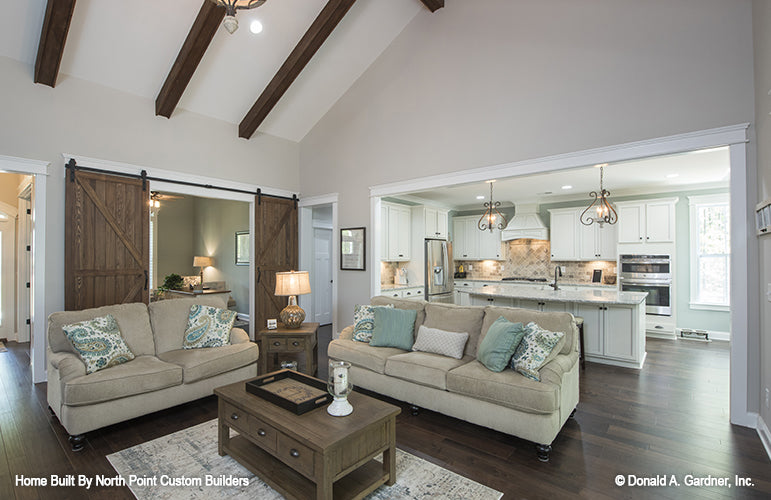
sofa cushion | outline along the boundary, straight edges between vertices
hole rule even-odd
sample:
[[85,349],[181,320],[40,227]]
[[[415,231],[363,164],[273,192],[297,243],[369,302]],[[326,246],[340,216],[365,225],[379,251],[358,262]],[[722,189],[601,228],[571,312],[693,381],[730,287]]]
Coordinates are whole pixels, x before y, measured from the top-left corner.
[[86,367],[86,374],[91,373],[127,362],[136,358],[124,341],[114,317],[110,314],[80,322],[63,326],[62,329]]
[[526,332],[522,323],[513,323],[500,316],[492,325],[478,348],[477,359],[486,367],[494,372],[501,372],[507,367],[510,361]]
[[220,295],[214,296],[203,296],[194,298],[168,299],[150,303],[148,307],[150,320],[155,338],[155,354],[183,348],[183,341],[191,305],[198,304],[220,308],[227,308],[225,298]]
[[480,341],[481,342],[490,326],[501,316],[514,323],[520,322],[526,325],[531,321],[536,323],[543,328],[552,331],[557,331],[565,333],[565,342],[555,354],[569,354],[573,351],[578,351],[577,336],[577,331],[574,318],[572,314],[563,312],[542,312],[528,309],[505,307],[485,306],[485,315],[482,326]]
[[447,373],[447,390],[504,406],[532,413],[548,414],[558,410],[560,403],[560,386],[553,384],[531,380],[512,370],[507,370],[497,373],[491,372],[478,361],[474,360]]
[[183,347],[188,349],[220,347],[229,343],[231,329],[236,317],[235,311],[198,304],[190,306],[187,327],[184,334]]
[[383,296],[376,296],[371,299],[371,304],[375,306],[386,306],[390,305],[398,309],[404,309],[417,311],[415,323],[414,336],[416,337],[419,326],[424,323],[425,317],[425,307],[428,303],[424,300],[406,299],[402,299]]
[[405,351],[400,349],[387,347],[373,347],[369,344],[346,339],[339,339],[331,341],[328,347],[328,358],[333,359],[347,361],[353,365],[373,371],[380,374],[384,374],[386,361],[390,356],[405,353]]
[[417,352],[410,352],[392,356],[387,359],[385,367],[385,374],[391,376],[408,381],[442,390],[446,389],[446,378],[449,371],[473,360],[470,356],[458,359],[431,353]]
[[183,370],[183,383],[190,383],[224,373],[256,362],[258,357],[258,346],[253,343],[242,343],[218,347],[191,349],[181,349],[167,352],[157,355],[162,361],[181,366]]
[[412,347],[412,351],[428,352],[451,357],[457,359],[461,359],[468,339],[468,333],[464,332],[450,332],[439,329],[429,328],[424,325],[420,325],[415,343]]
[[564,332],[553,332],[542,328],[534,322],[530,322],[525,327],[525,335],[511,360],[511,367],[526,377],[538,381],[540,380],[539,368],[554,358],[559,351],[560,346],[559,342],[564,340]]
[[374,307],[374,328],[370,345],[376,347],[389,347],[398,348],[404,350],[411,350],[414,340],[414,328],[416,316],[416,311],[382,307]]
[[181,384],[183,379],[182,367],[173,364],[167,363],[153,356],[144,355],[135,357],[132,361],[90,374],[74,378],[63,383],[63,404],[73,406],[83,406],[150,392]]
[[112,315],[116,321],[126,344],[135,356],[155,354],[155,345],[148,312],[148,307],[143,303],[133,303],[106,306],[78,311],[69,311],[55,312],[49,315],[48,322],[48,339],[51,350],[55,352],[63,351],[77,353],[61,328],[65,325],[72,324],[102,316]]
[[360,305],[356,304],[354,310],[354,324],[353,339],[357,341],[369,343],[372,337],[372,333],[374,329],[374,307],[386,307],[393,308],[392,304],[385,306]]
[[479,338],[485,311],[484,307],[478,306],[459,306],[450,304],[432,303],[428,303],[425,309],[426,313],[424,325],[431,328],[436,328],[448,331],[459,332],[465,332],[469,334],[469,339],[466,345],[465,354],[474,357],[476,356]]

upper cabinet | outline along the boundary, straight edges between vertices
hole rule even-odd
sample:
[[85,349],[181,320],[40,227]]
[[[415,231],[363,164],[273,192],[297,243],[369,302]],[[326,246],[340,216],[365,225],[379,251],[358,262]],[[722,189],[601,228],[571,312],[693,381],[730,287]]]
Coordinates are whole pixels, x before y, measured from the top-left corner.
[[665,199],[643,200],[617,203],[618,219],[618,242],[623,244],[630,243],[644,244],[653,243],[675,243],[675,205],[678,198],[667,198]]
[[424,231],[424,238],[448,239],[448,211],[441,209],[429,207],[419,207],[412,209],[419,212],[418,216],[422,215]]
[[551,260],[556,261],[616,260],[617,254],[618,228],[614,225],[605,224],[601,227],[597,222],[588,226],[581,223],[580,217],[585,207],[549,210],[551,222],[550,233]]
[[382,238],[381,254],[381,260],[388,261],[410,261],[410,251],[411,211],[410,207],[383,202],[381,206]]
[[456,260],[499,260],[503,259],[501,235],[499,230],[489,231],[482,231],[478,229],[478,225],[479,216],[463,216],[453,218],[453,258]]

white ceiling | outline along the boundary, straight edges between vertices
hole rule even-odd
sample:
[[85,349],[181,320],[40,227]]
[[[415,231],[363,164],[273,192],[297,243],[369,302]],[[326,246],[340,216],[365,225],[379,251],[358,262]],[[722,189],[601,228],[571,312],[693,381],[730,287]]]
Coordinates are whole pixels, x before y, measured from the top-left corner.
[[[682,154],[644,159],[608,165],[604,168],[604,187],[615,197],[716,187],[725,187],[729,185],[730,168],[728,147]],[[588,192],[599,191],[600,170],[593,165],[575,169],[496,180],[493,187],[494,201],[501,201],[503,206],[520,203],[551,203],[578,200],[590,200]],[[451,209],[464,210],[482,209],[484,202],[489,200],[489,183],[474,183],[411,193],[405,197],[397,197],[411,201],[434,203]],[[572,186],[572,189],[562,189],[563,186]],[[481,201],[476,196],[485,196]]]
[[[157,95],[200,8],[202,0],[153,1],[149,0],[77,0],[60,70],[59,83],[68,75],[153,100]],[[323,7],[327,0],[269,0],[260,8],[238,12],[239,28],[233,36],[220,27],[174,113],[190,111],[236,124],[240,122]],[[299,142],[418,13],[431,14],[419,0],[358,0],[257,131]],[[0,18],[0,55],[34,65],[47,0],[2,0],[3,14]],[[249,31],[252,19],[260,19],[265,31],[256,35]]]

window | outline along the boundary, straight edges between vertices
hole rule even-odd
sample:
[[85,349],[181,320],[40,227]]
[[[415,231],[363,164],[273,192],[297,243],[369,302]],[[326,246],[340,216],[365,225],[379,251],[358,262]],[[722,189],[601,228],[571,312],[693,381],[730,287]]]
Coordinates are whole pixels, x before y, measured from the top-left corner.
[[730,297],[730,218],[728,194],[689,197],[690,213],[691,296],[690,301],[691,308],[698,309],[728,310]]

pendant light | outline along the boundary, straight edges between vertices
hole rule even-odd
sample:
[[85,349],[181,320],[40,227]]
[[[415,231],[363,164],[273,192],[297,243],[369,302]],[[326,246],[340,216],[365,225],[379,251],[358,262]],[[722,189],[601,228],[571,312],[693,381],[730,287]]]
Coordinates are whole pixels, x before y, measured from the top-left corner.
[[507,220],[498,209],[501,203],[493,200],[493,184],[496,180],[485,181],[490,184],[490,201],[484,203],[485,211],[484,213],[478,222],[478,229],[483,231],[488,230],[492,232],[494,228],[502,230],[507,226]]
[[235,16],[237,10],[246,10],[258,7],[265,3],[266,0],[210,0],[214,3],[226,9],[226,14],[222,24],[231,35],[238,29],[238,22]]
[[594,191],[590,192],[589,196],[595,198],[592,202],[582,213],[580,217],[581,223],[588,226],[596,222],[602,227],[604,223],[613,224],[617,223],[618,217],[616,211],[610,204],[607,198],[611,193],[604,189],[604,168],[607,164],[598,165],[600,169],[600,192]]

